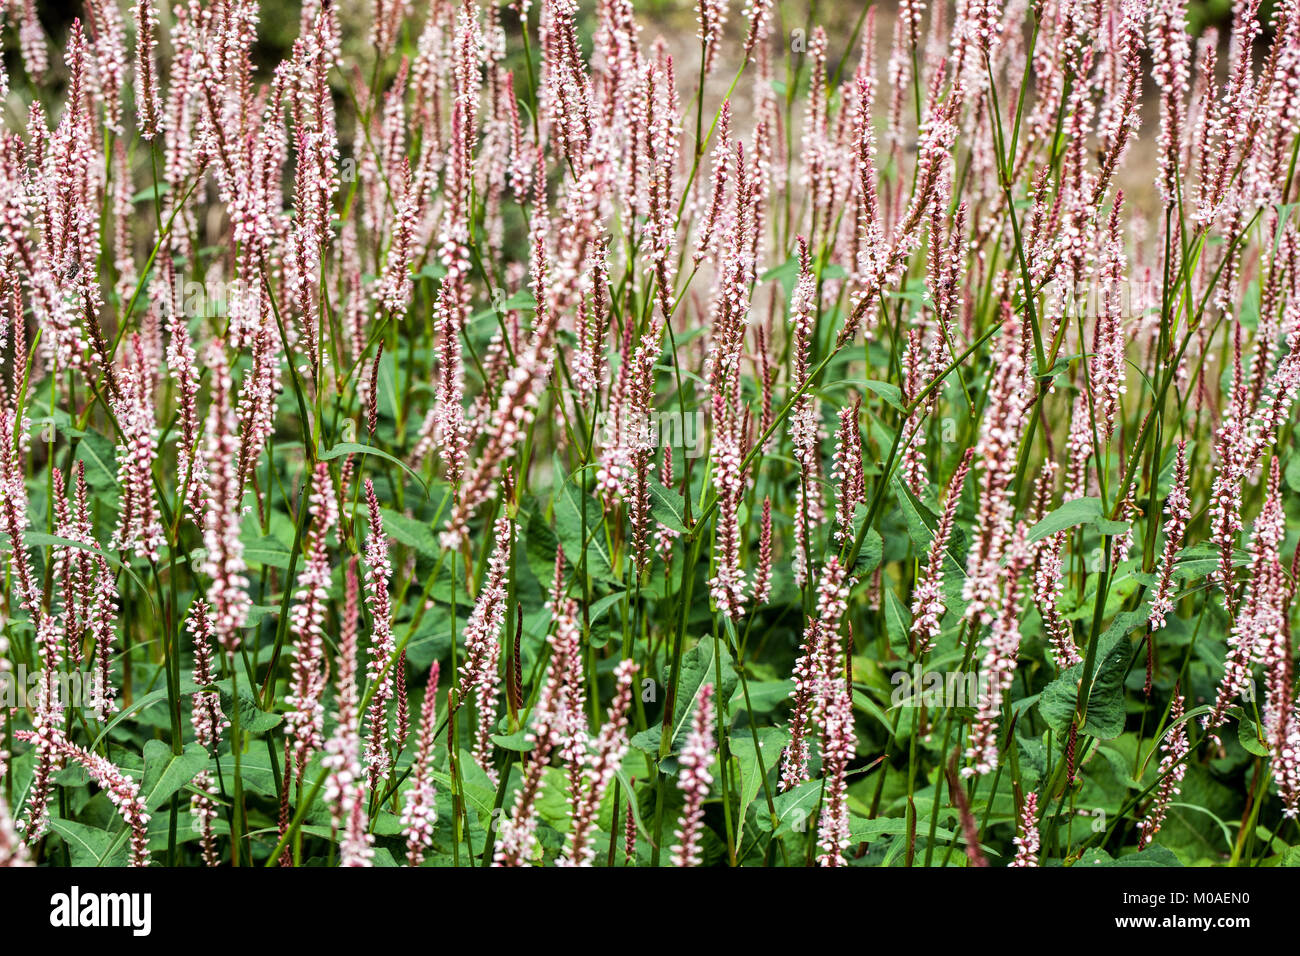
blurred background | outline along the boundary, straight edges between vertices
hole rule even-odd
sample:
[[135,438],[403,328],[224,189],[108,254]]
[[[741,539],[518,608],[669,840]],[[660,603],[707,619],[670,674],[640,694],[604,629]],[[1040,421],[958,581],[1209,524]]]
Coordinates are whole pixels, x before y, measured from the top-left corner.
[[[863,9],[860,0],[788,0],[778,5],[778,13],[789,23],[800,25],[809,21],[824,26],[833,38],[841,28],[846,37]],[[634,6],[651,35],[659,31],[671,42],[676,36],[687,42],[693,40],[695,29],[695,5],[681,0],[634,0]],[[299,3],[292,0],[263,0],[261,28],[262,52],[268,59],[279,59],[289,47],[298,31]],[[71,0],[35,0],[38,13],[53,43],[60,45],[73,18],[84,17],[84,3]],[[1194,33],[1199,33],[1207,26],[1219,27],[1225,34],[1231,22],[1232,0],[1188,0],[1188,16]],[[363,41],[373,5],[371,0],[337,0],[346,22],[360,27]],[[738,32],[744,0],[732,0],[729,16],[730,26]],[[1277,0],[1262,0],[1261,21],[1268,23]],[[896,4],[888,0],[875,4],[881,15],[890,16]],[[594,0],[579,0],[579,7],[590,17],[595,5]],[[6,31],[5,47],[10,54],[15,41],[10,31]],[[506,4],[500,4],[505,22],[510,23],[514,16],[505,12]],[[24,0],[10,0],[9,5],[21,5]],[[124,15],[129,22],[129,7],[124,7]],[[163,12],[164,26],[170,18]],[[417,19],[421,3],[415,5]]]

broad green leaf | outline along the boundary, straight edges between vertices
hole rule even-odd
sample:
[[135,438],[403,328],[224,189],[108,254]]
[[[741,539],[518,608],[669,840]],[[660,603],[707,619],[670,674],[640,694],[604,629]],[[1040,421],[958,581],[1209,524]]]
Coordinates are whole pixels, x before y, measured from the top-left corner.
[[679,533],[686,533],[685,516],[685,498],[675,489],[666,488],[657,479],[651,479],[648,483],[651,499],[651,512],[656,521]]
[[[87,432],[80,439],[77,445],[77,458],[85,463],[86,481],[93,491],[100,492],[117,487],[116,449],[112,442],[97,433]],[[112,495],[100,495],[99,500],[116,508],[117,504]]]
[[[279,725],[283,719],[282,715],[262,710],[251,691],[246,687],[241,686],[239,690],[239,728],[241,733],[258,736]],[[231,682],[227,680],[219,682],[221,706],[224,713],[233,722]]]
[[1285,469],[1285,476],[1286,484],[1294,491],[1300,491],[1300,455],[1291,455]]
[[[880,534],[872,527],[868,531],[851,572],[854,577],[860,580],[867,575],[871,574],[880,566],[884,552],[884,542]],[[859,504],[858,508],[863,510],[864,506]]]
[[895,476],[891,483],[910,537],[919,552],[923,554],[929,549],[939,522],[937,517],[914,495],[904,482]]
[[1086,851],[1074,865],[1076,867],[1181,867],[1182,865],[1172,851],[1156,842],[1140,852],[1124,855],[1117,859],[1112,857],[1103,850],[1096,848]]
[[[275,798],[279,796],[276,785],[277,774],[276,769],[272,767],[271,758],[264,743],[259,743],[240,755],[240,775],[245,791],[255,793],[264,797]],[[233,754],[223,754],[217,761],[229,789],[229,781],[233,780],[235,764]]]
[[765,271],[760,277],[759,282],[765,282],[776,281],[781,283],[788,291],[793,285],[799,274],[799,264],[797,258],[791,257],[784,262]]
[[1122,532],[1130,526],[1125,522],[1112,521],[1103,514],[1100,499],[1085,497],[1071,500],[1048,514],[1033,526],[1028,539],[1031,544],[1071,527],[1082,525],[1089,525],[1095,527],[1102,534],[1114,535]]
[[166,743],[157,739],[146,742],[144,749],[144,777],[141,787],[141,795],[149,811],[153,811],[160,807],[175,793],[189,783],[208,765],[209,756],[204,746],[194,741],[187,745],[181,754],[174,754]]
[[123,866],[126,862],[126,853],[118,834],[70,820],[55,818],[50,820],[50,829],[62,838],[69,851],[72,865],[76,867],[95,867],[103,865]]
[[896,384],[874,380],[866,380],[859,383],[865,388],[871,391],[882,399],[893,408],[901,412],[906,411],[906,405],[903,401],[901,389]]
[[[750,706],[755,714],[764,714],[772,712],[775,708],[788,701],[794,685],[792,680],[785,679],[777,680],[757,680],[749,679],[748,684]],[[730,706],[733,712],[737,709],[744,709],[745,705],[744,688],[738,685],[731,698]]]
[[436,558],[442,550],[431,526],[425,523],[388,508],[381,508],[381,512],[385,533],[394,540],[415,550],[422,555]]
[[1270,750],[1262,738],[1259,727],[1253,720],[1241,713],[1238,725],[1238,738],[1241,745],[1247,752],[1255,756],[1266,757],[1270,756]]
[[[714,685],[713,706],[717,708],[720,702],[729,699],[737,683],[738,679],[733,667],[730,652],[721,640],[705,638],[683,655],[681,663],[681,677],[678,683],[674,713],[672,738],[675,742],[685,734],[696,708],[696,703],[700,690],[706,685]],[[717,684],[719,672],[721,676],[721,685]]]
[[489,737],[498,748],[524,753],[532,751],[536,747],[536,743],[527,739],[528,731],[525,727],[512,734],[507,735],[501,734],[493,734]]
[[536,301],[532,292],[527,289],[523,289],[516,292],[503,302],[500,307],[502,311],[521,310],[536,310]]
[[[851,814],[850,819],[850,845],[870,843],[883,836],[900,836],[907,834],[907,822],[905,818],[895,817],[870,819]],[[937,839],[948,841],[954,839],[956,835],[949,829],[937,826],[934,833]],[[917,837],[928,837],[929,831],[928,822],[918,821]]]
[[[585,494],[581,485],[569,478],[556,490],[554,504],[554,529],[559,542],[564,548],[567,563],[576,570],[580,565],[585,550],[587,574],[606,580],[617,580],[605,537],[604,518],[599,501],[590,494]],[[585,540],[584,535],[584,514],[585,518]]]
[[134,205],[157,200],[169,194],[171,190],[170,184],[164,182],[160,182],[154,185],[151,185],[137,192],[131,197],[130,202]]
[[290,566],[292,555],[278,540],[270,536],[265,536],[245,545],[244,557],[249,566],[262,567],[268,567],[287,571]]
[[[738,764],[741,784],[738,819],[744,820],[748,806],[757,799],[763,788],[763,780],[759,765],[760,749],[756,749],[753,737],[748,730],[730,736],[730,749]],[[784,730],[774,727],[763,727],[757,731],[763,766],[771,779],[773,769],[779,765],[781,753],[788,736]],[[768,816],[764,797],[756,808],[759,815]],[[774,798],[776,794],[775,780],[771,780],[769,784]]]
[[[484,817],[490,819],[495,805],[495,789],[486,774],[474,761],[468,751],[462,751],[460,764],[464,797],[468,804],[475,809]],[[431,776],[438,784],[440,789],[445,789],[448,793],[452,792],[453,784],[451,777],[446,773],[436,770],[431,772]]]
[[[1118,615],[1109,628],[1099,637],[1093,681],[1088,698],[1084,725],[1080,729],[1082,733],[1104,740],[1114,739],[1123,732],[1125,720],[1124,688],[1123,683],[1132,653],[1128,635],[1147,620],[1149,615],[1144,609]],[[1074,717],[1085,663],[1081,662],[1066,670],[1042,692],[1038,702],[1039,711],[1050,728],[1058,734],[1066,733]]]
[[900,653],[906,650],[909,646],[909,636],[912,623],[910,610],[906,607],[897,595],[892,587],[885,587],[885,618],[888,634],[889,647]]
[[[773,803],[776,811],[777,825],[775,832],[777,836],[815,831],[817,823],[813,818],[823,790],[822,781],[818,779],[804,782],[790,790],[774,796]],[[767,813],[758,813],[755,818],[759,829],[765,832],[773,832],[772,821]]]
[[[1182,550],[1177,554],[1174,576],[1184,582],[1194,581],[1213,573],[1220,565],[1220,554],[1218,548],[1207,542],[1199,542]],[[1248,554],[1240,549],[1234,553],[1231,563],[1236,567],[1246,566],[1250,560]]]
[[[707,638],[683,654],[672,723],[669,728],[670,738],[669,754],[677,753],[689,727],[689,722],[695,708],[700,689],[707,684],[714,684],[714,706],[718,707],[720,701],[729,700],[738,681],[729,652],[722,642]],[[634,736],[630,745],[653,756],[658,756],[663,727],[662,722]],[[716,686],[719,668],[721,673],[721,686]],[[720,658],[714,657],[720,651]]]

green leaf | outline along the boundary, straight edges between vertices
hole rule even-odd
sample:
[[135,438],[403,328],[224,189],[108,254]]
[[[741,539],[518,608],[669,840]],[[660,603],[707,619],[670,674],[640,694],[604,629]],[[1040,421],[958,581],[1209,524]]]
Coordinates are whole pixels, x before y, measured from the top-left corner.
[[[683,654],[672,723],[669,728],[671,744],[667,753],[677,753],[687,731],[700,689],[707,684],[714,684],[714,702],[729,700],[738,681],[729,651],[720,640],[706,638]],[[662,722],[636,735],[631,742],[632,746],[654,756],[658,755],[663,729]],[[717,686],[718,669],[721,671],[721,687]],[[720,659],[714,660],[717,650],[721,653]]]
[[69,820],[55,818],[50,820],[50,829],[62,838],[69,851],[72,865],[76,867],[97,867],[107,860],[111,865],[120,866],[126,864],[125,846],[117,846],[118,841],[114,833]]
[[[617,580],[603,531],[604,518],[599,500],[585,492],[570,476],[556,491],[554,505],[554,529],[570,565],[577,568],[585,551],[587,574],[606,580]],[[584,541],[584,514],[586,537]]]
[[1090,525],[1096,528],[1100,533],[1112,535],[1120,533],[1128,528],[1128,523],[1109,520],[1103,515],[1100,499],[1086,497],[1072,500],[1051,512],[1036,523],[1030,531],[1029,543],[1036,542],[1068,528],[1083,525]]
[[1033,364],[1034,377],[1040,379],[1045,378],[1050,379],[1054,379],[1067,370],[1072,362],[1078,359],[1087,357],[1086,355],[1078,354],[1058,358],[1042,375],[1038,373],[1036,360]]
[[686,533],[688,530],[685,524],[685,498],[674,489],[667,488],[653,478],[648,484],[651,500],[651,512],[656,521],[680,533]]
[[[885,817],[870,819],[851,814],[850,819],[850,845],[870,843],[883,836],[900,836],[907,833],[907,820],[901,817]],[[938,839],[951,840],[956,836],[952,831],[942,827],[936,827],[935,834]],[[928,836],[928,826],[924,832]]]
[[1285,470],[1285,476],[1286,484],[1294,491],[1300,491],[1300,455],[1291,455]]
[[[258,736],[279,725],[283,719],[282,715],[262,710],[259,706],[252,692],[248,688],[239,687],[239,728],[242,733]],[[233,723],[231,682],[227,680],[219,682],[221,706],[224,713]]]
[[892,480],[893,490],[908,530],[909,536],[920,552],[925,553],[929,548],[939,522],[937,517],[923,504],[896,475]]
[[144,778],[141,787],[141,795],[149,812],[158,809],[174,794],[190,782],[208,765],[209,756],[203,745],[196,742],[189,743],[180,754],[174,754],[166,743],[157,739],[146,742],[144,749]]
[[797,279],[799,272],[799,264],[797,258],[791,257],[784,262],[765,271],[760,277],[759,281],[764,283],[774,281],[778,281],[789,290]]
[[521,310],[536,310],[536,301],[532,292],[527,289],[521,289],[504,301],[500,307],[502,311]]
[[[112,442],[97,433],[89,432],[82,436],[77,446],[77,458],[85,463],[87,484],[96,492],[118,487],[117,477],[116,450]],[[100,498],[107,504],[108,498]]]
[[[469,806],[477,810],[481,816],[490,819],[495,805],[495,789],[486,773],[478,766],[468,751],[461,750],[460,765],[462,779],[462,792]],[[435,770],[430,773],[440,788],[450,793],[455,785],[448,774]]]
[[381,512],[385,533],[394,540],[413,549],[423,556],[436,558],[441,551],[441,547],[431,527],[425,523],[388,508],[380,508]]
[[279,541],[271,536],[265,536],[245,545],[244,558],[252,566],[270,567],[280,570],[288,570],[291,562],[291,553],[281,545]]
[[[1143,609],[1118,615],[1107,630],[1099,638],[1093,679],[1088,698],[1084,725],[1079,729],[1083,733],[1105,741],[1122,735],[1125,721],[1124,689],[1123,684],[1132,653],[1128,635],[1148,619],[1149,613]],[[1075,714],[1084,665],[1081,661],[1065,671],[1042,692],[1038,702],[1039,711],[1050,728],[1057,734],[1067,733]]]
[[892,587],[884,588],[885,594],[885,617],[890,647],[900,653],[909,647],[909,636],[912,623],[910,611],[902,602]]
[[130,202],[134,205],[157,200],[169,194],[171,190],[170,184],[164,182],[160,182],[139,191],[131,197]]
[[398,369],[396,358],[391,351],[387,351],[381,357],[378,372],[379,392],[376,412],[384,418],[395,421],[399,416],[398,409]]
[[[775,834],[779,836],[794,833],[805,833],[816,827],[816,823],[812,818],[821,795],[823,786],[821,780],[809,780],[788,791],[774,796],[773,802],[777,819]],[[772,822],[768,813],[758,813],[755,818],[759,829],[765,832],[773,832]]]
[[[240,755],[240,775],[245,791],[271,798],[278,798],[279,794],[276,786],[277,770],[272,766],[271,757],[264,745],[259,745]],[[228,786],[234,775],[234,757],[230,754],[224,754],[218,758],[218,764]]]
[[[117,487],[116,446],[102,435],[75,427],[67,413],[60,409],[55,409],[51,415],[32,420],[33,435],[39,434],[42,445],[48,441],[42,429],[53,423],[57,430],[74,443],[78,459],[84,462],[86,469],[86,480],[92,490],[97,492]],[[105,506],[115,509],[119,506],[115,496],[105,495],[99,499]]]
[[1238,729],[1238,738],[1241,745],[1247,752],[1255,756],[1266,757],[1270,756],[1270,750],[1261,737],[1259,726],[1242,712],[1239,716]]
[[[674,741],[685,734],[690,719],[694,711],[699,692],[705,685],[714,685],[714,702],[728,700],[737,684],[738,678],[734,670],[730,653],[721,640],[705,638],[681,658],[681,676],[677,686],[677,695],[674,709],[673,734]],[[717,679],[720,673],[721,677],[720,686]]]
[[1113,858],[1103,850],[1095,848],[1086,851],[1074,866],[1079,867],[1181,867],[1182,865],[1172,851],[1158,844],[1152,844],[1142,851],[1125,855],[1117,859]]
[[858,383],[858,384],[877,395],[893,408],[901,412],[906,412],[906,405],[903,401],[901,389],[896,384],[874,380],[866,380]]
[[[1208,542],[1199,542],[1180,551],[1176,558],[1174,576],[1184,582],[1190,582],[1211,574],[1220,566],[1220,553],[1218,548]],[[1249,564],[1249,556],[1238,549],[1232,560],[1233,567],[1242,567]]]
[[[754,713],[770,713],[779,705],[788,701],[795,683],[789,679],[754,681],[752,678],[748,681],[749,701]],[[742,688],[738,687],[733,694],[730,706],[734,708],[745,708],[745,700]]]
[[55,546],[87,551],[103,558],[112,567],[123,570],[138,586],[140,593],[144,594],[155,607],[151,591],[140,578],[133,569],[113,555],[95,546],[39,531],[27,530],[24,534],[24,544],[28,547]]
[[429,488],[421,477],[401,460],[390,454],[372,446],[349,442],[343,442],[336,445],[327,451],[320,453],[317,457],[321,462],[351,455],[370,455],[378,457],[398,466],[419,485],[427,499],[429,495]]
[[623,591],[616,591],[592,602],[589,607],[588,618],[591,626],[588,639],[592,647],[600,648],[607,645],[612,631],[618,625],[612,621],[606,625],[598,626],[612,608],[621,604],[628,599],[627,593]]
[[522,753],[531,752],[535,747],[535,742],[527,739],[528,732],[527,728],[522,728],[511,735],[500,734],[490,734],[490,739],[500,748]]
[[[744,820],[747,809],[762,791],[763,781],[759,766],[759,751],[755,746],[753,736],[747,731],[730,736],[730,750],[738,763],[741,783],[738,819]],[[758,746],[761,750],[763,766],[769,773],[779,764],[781,752],[789,735],[783,730],[775,727],[765,727],[758,730]],[[760,816],[768,816],[766,805],[760,804],[757,811]],[[775,786],[771,787],[775,797]]]
[[[880,533],[873,528],[868,531],[851,572],[853,576],[859,579],[874,572],[880,565],[883,557],[884,549],[884,543]],[[859,504],[857,508],[865,510],[865,506]]]

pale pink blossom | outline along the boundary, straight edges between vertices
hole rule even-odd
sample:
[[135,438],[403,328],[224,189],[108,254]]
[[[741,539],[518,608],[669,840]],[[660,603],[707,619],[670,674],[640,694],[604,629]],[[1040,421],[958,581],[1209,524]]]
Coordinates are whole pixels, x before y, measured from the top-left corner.
[[672,851],[673,865],[680,867],[698,866],[702,860],[700,843],[703,815],[703,804],[713,780],[710,768],[714,758],[715,743],[714,732],[715,721],[712,684],[704,684],[696,699],[692,723],[679,756],[678,787],[683,794],[684,805],[680,822],[675,834],[677,842]]

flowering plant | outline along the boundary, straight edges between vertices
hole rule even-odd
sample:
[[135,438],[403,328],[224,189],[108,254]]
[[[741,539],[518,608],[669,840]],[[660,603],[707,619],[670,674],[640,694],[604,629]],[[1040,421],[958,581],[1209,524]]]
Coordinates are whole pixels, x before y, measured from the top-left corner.
[[1292,638],[1300,533],[1294,404],[1300,385],[1300,3],[1235,3],[1230,23],[1191,28],[1186,0],[905,0],[835,12],[818,24],[789,2],[701,0],[685,36],[669,11],[656,38],[631,0],[305,2],[288,38],[253,0],[87,0],[78,19],[44,29],[31,2],[5,7],[17,54],[0,66],[0,563],[0,863],[73,865],[1004,865],[1280,863],[1300,845],[1300,725]]

